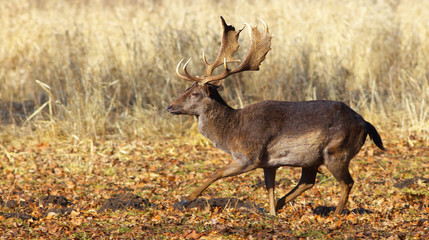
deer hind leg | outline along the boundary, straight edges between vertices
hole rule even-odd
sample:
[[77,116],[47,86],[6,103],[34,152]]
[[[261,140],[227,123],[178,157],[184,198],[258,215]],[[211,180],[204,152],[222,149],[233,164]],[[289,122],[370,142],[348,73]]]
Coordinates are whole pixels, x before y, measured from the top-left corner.
[[208,188],[211,184],[220,179],[226,177],[238,175],[252,170],[256,168],[255,167],[251,165],[244,165],[236,163],[232,163],[216,171],[198,188],[184,199],[180,204],[181,205],[185,206],[187,205],[199,197],[204,190]]
[[348,200],[349,193],[352,188],[354,184],[354,180],[352,178],[348,169],[348,161],[345,162],[336,162],[327,165],[328,170],[330,171],[340,184],[341,191],[341,195],[335,211],[334,214],[337,215],[341,214]]
[[287,203],[294,199],[305,191],[313,187],[314,186],[317,173],[317,168],[313,168],[309,167],[310,168],[302,168],[302,173],[301,178],[299,182],[295,188],[294,188],[288,193],[285,196],[278,200],[276,206],[275,210],[277,211],[280,209]]

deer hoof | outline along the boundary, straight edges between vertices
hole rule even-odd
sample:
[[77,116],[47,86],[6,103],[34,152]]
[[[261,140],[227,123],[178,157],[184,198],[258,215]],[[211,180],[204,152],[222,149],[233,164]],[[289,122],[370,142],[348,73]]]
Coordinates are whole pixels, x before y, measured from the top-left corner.
[[192,202],[187,201],[186,199],[182,199],[181,201],[174,204],[174,208],[181,211],[185,210],[189,205]]

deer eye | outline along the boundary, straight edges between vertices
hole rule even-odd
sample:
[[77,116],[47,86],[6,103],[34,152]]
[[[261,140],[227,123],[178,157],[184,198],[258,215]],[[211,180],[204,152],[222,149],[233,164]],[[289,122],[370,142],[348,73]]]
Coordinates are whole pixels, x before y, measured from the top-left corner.
[[196,97],[197,97],[201,94],[197,93],[191,93],[191,96]]

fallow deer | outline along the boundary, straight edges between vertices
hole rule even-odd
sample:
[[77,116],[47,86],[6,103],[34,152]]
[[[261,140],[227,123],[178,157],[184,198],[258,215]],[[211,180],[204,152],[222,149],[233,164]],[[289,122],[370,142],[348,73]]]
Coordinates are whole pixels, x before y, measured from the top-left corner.
[[[230,154],[234,158],[232,163],[214,172],[205,183],[185,198],[179,204],[184,207],[195,200],[207,187],[220,178],[237,175],[259,168],[263,168],[266,188],[268,192],[269,206],[269,213],[273,215],[288,202],[294,199],[302,193],[314,186],[319,166],[324,165],[340,183],[341,195],[334,214],[340,214],[343,210],[354,182],[349,172],[349,164],[351,160],[360,150],[368,135],[380,149],[384,150],[382,140],[373,125],[366,121],[357,113],[345,104],[341,102],[331,101],[307,101],[301,102],[265,101],[253,104],[241,109],[233,109],[222,99],[217,90],[222,80],[233,74],[245,71],[259,71],[259,66],[269,51],[272,37],[269,33],[267,25],[263,22],[265,31],[261,32],[247,24],[250,35],[250,47],[245,57],[240,61],[233,56],[239,47],[238,38],[240,33],[244,28],[237,31],[221,17],[223,32],[220,49],[216,58],[212,63],[208,63],[203,52],[203,59],[206,69],[203,76],[193,76],[187,72],[188,60],[184,66],[181,74],[179,68],[183,60],[179,62],[175,72],[180,78],[195,83],[167,107],[168,112],[175,114],[193,115],[197,117],[199,132],[212,141],[216,147]],[[301,178],[297,186],[275,203],[274,188],[276,171],[280,166],[302,167],[302,173]],[[217,75],[213,75],[213,71],[222,64],[224,68],[223,72]],[[227,65],[233,62],[241,62],[233,69],[229,69]]]

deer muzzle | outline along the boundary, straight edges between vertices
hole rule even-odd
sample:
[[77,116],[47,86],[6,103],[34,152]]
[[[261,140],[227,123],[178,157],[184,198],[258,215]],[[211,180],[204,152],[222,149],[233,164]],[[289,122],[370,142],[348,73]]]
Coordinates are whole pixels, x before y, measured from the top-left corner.
[[167,111],[172,114],[174,115],[178,115],[181,114],[181,111],[177,109],[177,106],[173,105],[171,105],[167,107]]

